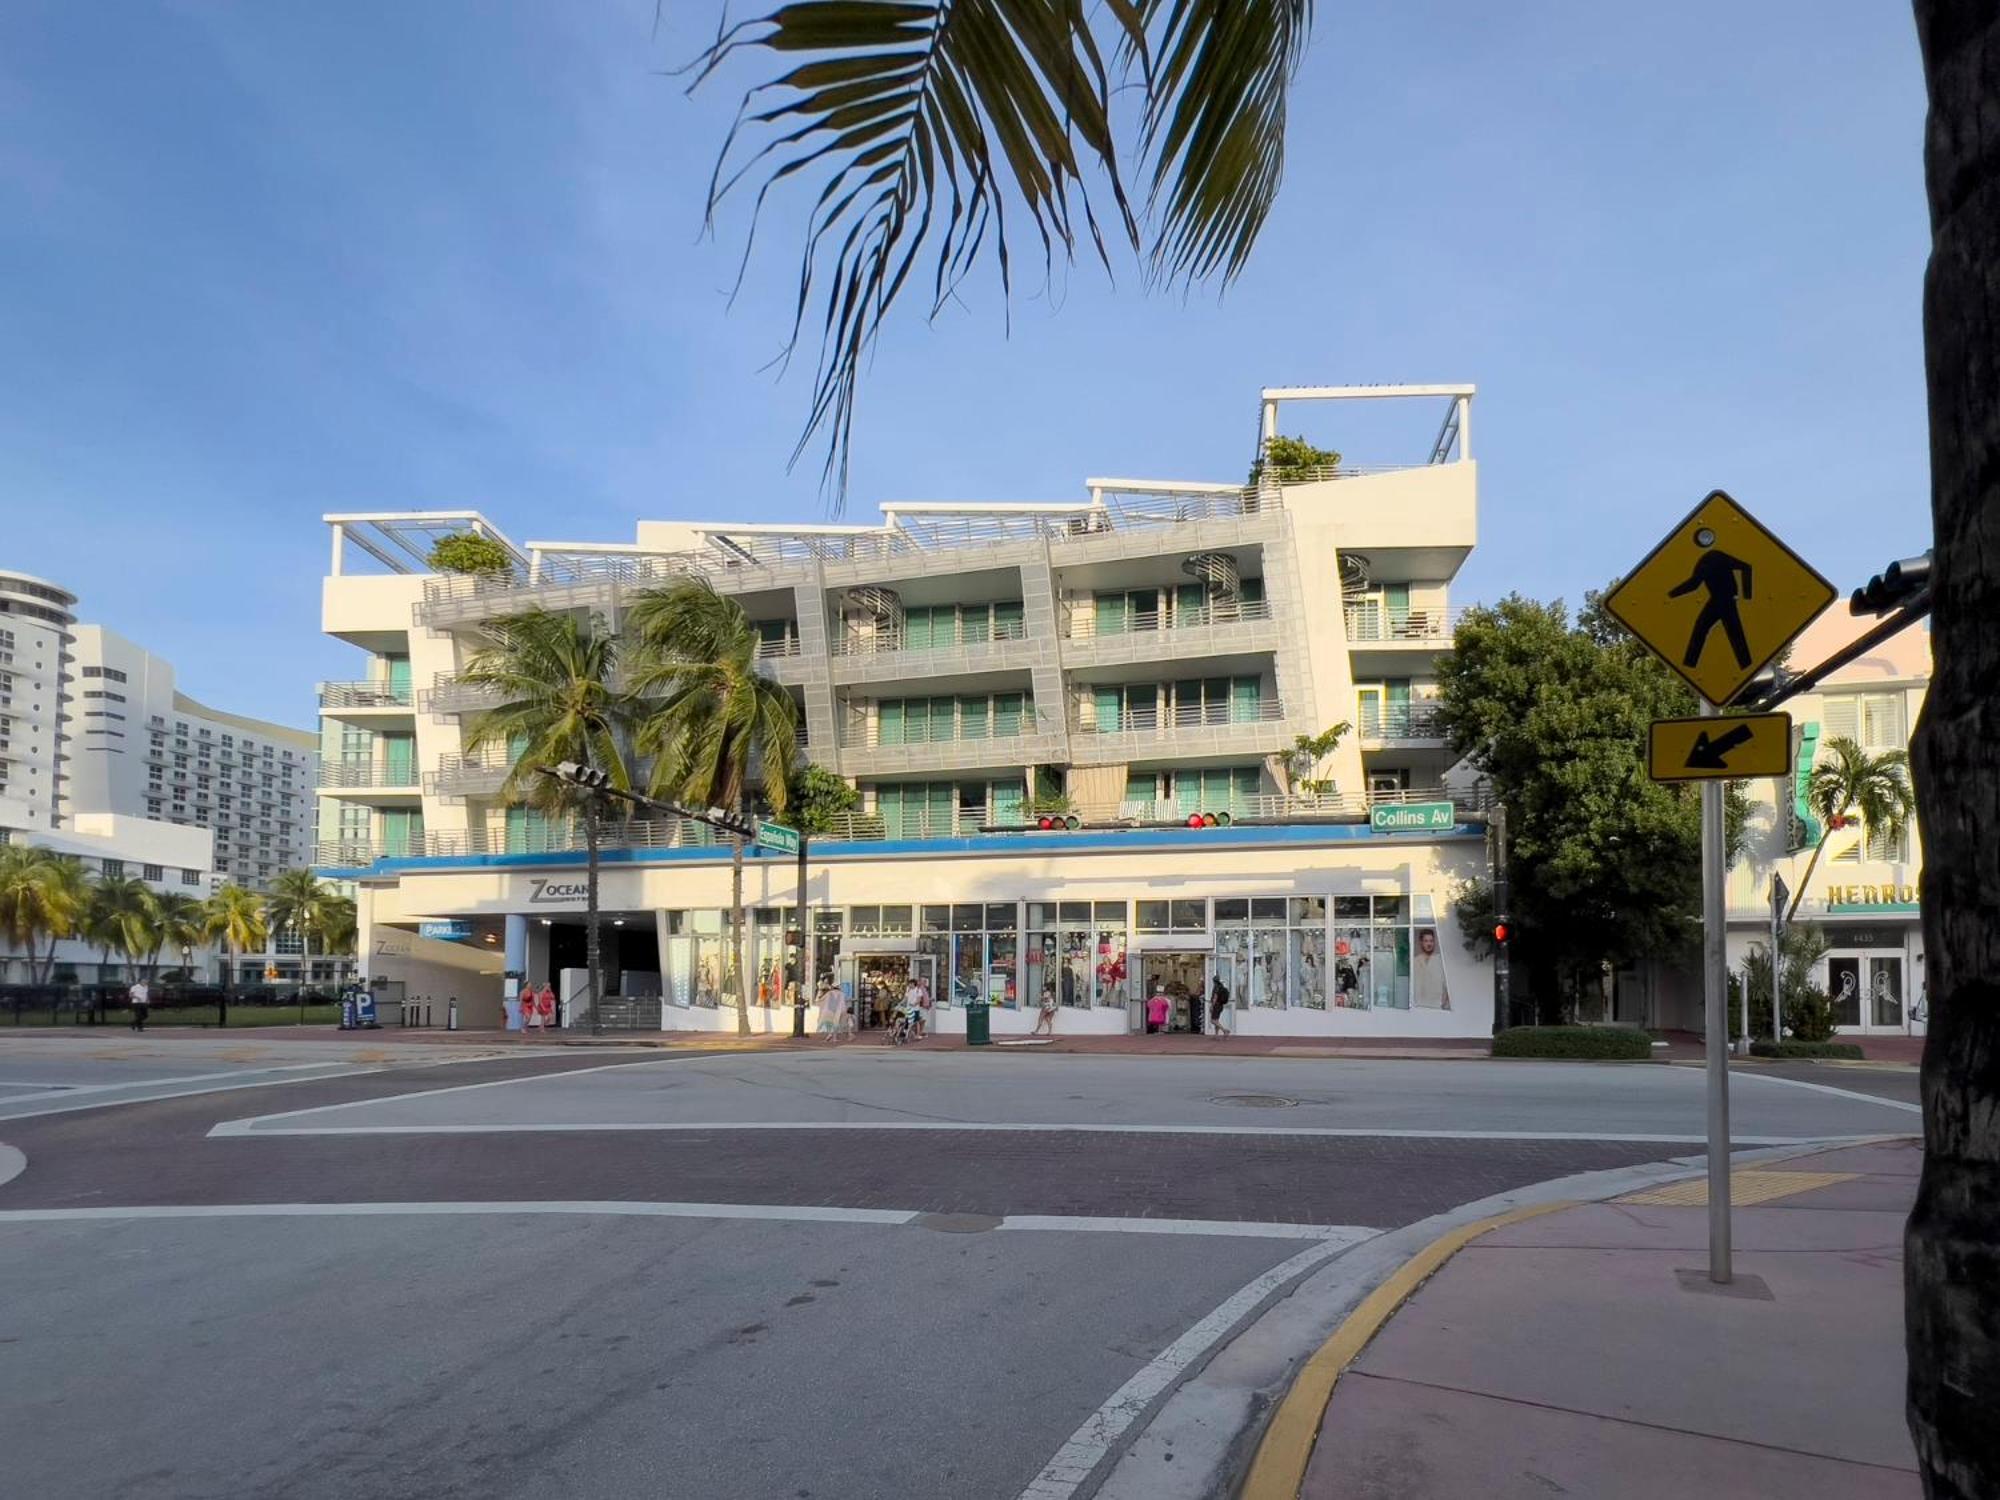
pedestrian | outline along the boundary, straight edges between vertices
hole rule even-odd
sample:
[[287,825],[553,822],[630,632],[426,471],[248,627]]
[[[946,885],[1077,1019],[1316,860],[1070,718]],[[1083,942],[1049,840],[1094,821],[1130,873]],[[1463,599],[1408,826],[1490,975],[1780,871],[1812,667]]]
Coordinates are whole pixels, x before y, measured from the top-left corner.
[[1040,992],[1037,1020],[1030,1036],[1045,1034],[1052,1039],[1054,1035],[1053,1029],[1058,1007],[1057,997],[1054,985],[1045,983]]
[[933,1002],[927,985],[920,976],[913,973],[906,986],[904,999],[912,1014],[914,1040],[922,1040],[926,1034],[930,1008]]
[[1149,1034],[1158,1034],[1165,1027],[1172,1003],[1165,990],[1164,981],[1156,980],[1153,991],[1146,1002],[1146,1029]]
[[830,976],[823,980],[817,998],[820,1014],[817,1033],[822,1040],[838,1040],[843,1028],[845,1004],[844,993]]
[[1210,996],[1210,1028],[1214,1035],[1222,1038],[1233,1034],[1224,1020],[1224,1010],[1230,1000],[1230,991],[1218,974],[1212,981]]
[[524,1034],[539,1027],[538,993],[534,985],[527,982],[523,987],[520,999],[520,1028]]
[[141,1033],[145,1030],[150,1008],[150,989],[143,976],[131,986],[128,992],[128,998],[132,1013],[130,1028]]
[[535,998],[535,1007],[539,1015],[542,1027],[546,1030],[554,1024],[558,1013],[558,1002],[555,990],[546,980]]

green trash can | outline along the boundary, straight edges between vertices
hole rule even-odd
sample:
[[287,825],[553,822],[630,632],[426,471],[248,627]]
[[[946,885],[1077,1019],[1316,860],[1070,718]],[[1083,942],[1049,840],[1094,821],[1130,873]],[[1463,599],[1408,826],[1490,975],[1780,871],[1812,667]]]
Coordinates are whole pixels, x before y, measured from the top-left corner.
[[990,1044],[990,1006],[983,1000],[976,1000],[965,1006],[967,1046],[981,1046]]

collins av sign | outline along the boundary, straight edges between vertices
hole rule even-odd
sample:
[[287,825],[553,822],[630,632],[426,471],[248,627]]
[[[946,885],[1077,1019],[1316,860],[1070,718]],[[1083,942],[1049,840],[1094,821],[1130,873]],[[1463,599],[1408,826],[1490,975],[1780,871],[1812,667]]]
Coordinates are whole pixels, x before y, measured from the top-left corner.
[[1425,832],[1448,831],[1455,826],[1455,810],[1453,802],[1437,802],[1374,806],[1370,811],[1370,829],[1375,832]]

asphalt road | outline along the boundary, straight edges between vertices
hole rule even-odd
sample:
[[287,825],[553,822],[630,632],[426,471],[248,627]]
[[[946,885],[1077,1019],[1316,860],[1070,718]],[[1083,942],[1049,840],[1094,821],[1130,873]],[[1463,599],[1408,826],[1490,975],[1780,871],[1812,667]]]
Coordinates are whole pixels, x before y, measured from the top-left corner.
[[[0,1084],[19,1084],[0,1137],[27,1160],[0,1196],[0,1430],[9,1492],[44,1497],[688,1496],[729,1500],[1087,1495],[1103,1470],[1074,1459],[1079,1434],[1130,1441],[1112,1397],[1186,1365],[1292,1277],[1392,1229],[1489,1194],[1573,1173],[1686,1156],[1700,1123],[1700,1075],[1656,1067],[895,1053],[548,1056],[259,1050],[110,1058],[0,1042]],[[1814,1074],[1737,1078],[1738,1128],[1778,1138],[1913,1131],[1908,1104]]]

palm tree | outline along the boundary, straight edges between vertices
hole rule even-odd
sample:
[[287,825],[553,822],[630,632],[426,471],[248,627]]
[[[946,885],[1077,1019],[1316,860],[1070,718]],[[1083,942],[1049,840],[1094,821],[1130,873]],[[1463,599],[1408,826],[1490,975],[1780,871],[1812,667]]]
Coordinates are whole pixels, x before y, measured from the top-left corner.
[[324,927],[333,893],[309,868],[281,871],[272,881],[266,900],[267,918],[274,932],[295,934],[309,953],[313,938],[324,940]]
[[[701,578],[641,593],[628,610],[627,627],[633,636],[632,689],[648,710],[638,729],[637,747],[653,757],[651,787],[654,795],[703,806],[719,806],[747,818],[753,784],[775,814],[786,810],[790,772],[797,755],[797,706],[788,691],[755,670],[758,633],[740,606]],[[743,839],[732,840],[731,955],[727,968],[735,990],[738,1035],[749,1034],[744,954]]]
[[137,878],[122,876],[101,876],[90,884],[79,930],[100,951],[100,968],[108,967],[114,951],[130,961],[145,951],[149,888]]
[[1907,776],[1908,755],[1899,749],[1872,755],[1851,738],[1839,737],[1829,740],[1824,748],[1830,758],[1815,762],[1808,781],[1808,799],[1817,814],[1822,831],[1785,917],[1788,924],[1797,910],[1823,853],[1832,836],[1857,820],[1863,825],[1863,838],[1878,834],[1893,840],[1901,837],[1915,811],[1915,796]]
[[[46,984],[52,974],[56,941],[74,935],[83,917],[88,894],[81,863],[76,858],[37,846],[11,843],[0,847],[0,933],[23,947],[31,983]],[[38,972],[35,947],[42,937],[50,941]]]
[[222,939],[229,954],[229,970],[224,983],[225,994],[233,987],[239,956],[249,951],[262,949],[268,939],[269,925],[263,896],[237,883],[229,882],[216,890],[203,905],[203,930],[208,937]]
[[161,953],[166,950],[185,951],[207,940],[206,909],[203,903],[181,891],[155,891],[148,889],[134,953],[146,953],[148,978],[157,976]]
[[586,938],[592,1030],[601,1031],[602,964],[600,939],[598,833],[603,798],[543,773],[566,760],[604,772],[613,788],[630,791],[631,779],[623,747],[633,718],[632,699],[616,685],[619,641],[595,620],[537,610],[499,620],[487,627],[487,641],[460,671],[460,681],[493,689],[503,700],[468,723],[463,744],[468,752],[497,744],[517,752],[501,790],[502,799],[559,815],[582,812],[586,845]]
[[330,956],[352,955],[358,936],[358,913],[354,899],[345,896],[330,895],[325,902],[320,924],[322,952]]

